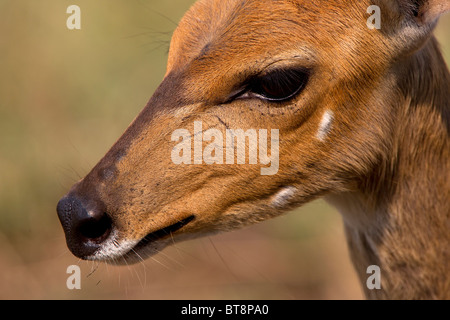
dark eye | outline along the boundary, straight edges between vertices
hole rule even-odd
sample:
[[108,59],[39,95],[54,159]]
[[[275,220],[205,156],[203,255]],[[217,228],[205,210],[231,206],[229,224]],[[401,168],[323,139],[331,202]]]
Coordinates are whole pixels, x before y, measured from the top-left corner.
[[308,71],[304,69],[288,69],[284,70],[280,69],[281,70],[276,70],[254,79],[250,82],[247,93],[249,97],[254,96],[270,101],[280,102],[289,100],[299,94],[306,85],[309,75]]

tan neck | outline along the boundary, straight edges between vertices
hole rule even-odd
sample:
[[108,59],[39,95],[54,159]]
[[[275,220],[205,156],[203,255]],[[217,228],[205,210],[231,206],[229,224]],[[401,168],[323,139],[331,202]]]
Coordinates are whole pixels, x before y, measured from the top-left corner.
[[[393,71],[404,70],[396,79],[401,91],[398,95],[392,92],[392,108],[396,111],[392,126],[392,135],[390,143],[390,154],[376,165],[371,176],[362,177],[357,190],[348,193],[329,196],[328,200],[338,208],[343,215],[352,259],[363,284],[366,294],[370,298],[406,298],[417,299],[450,298],[450,228],[450,145],[449,141],[450,119],[450,75],[437,46],[436,40],[432,39],[423,49],[407,59]],[[370,290],[366,288],[366,280],[370,275],[366,271],[369,265],[378,265],[381,270],[381,290]]]

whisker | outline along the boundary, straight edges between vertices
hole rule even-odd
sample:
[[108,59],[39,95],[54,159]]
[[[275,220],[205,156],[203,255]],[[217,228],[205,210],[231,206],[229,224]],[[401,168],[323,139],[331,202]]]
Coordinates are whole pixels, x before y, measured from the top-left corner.
[[208,237],[209,240],[212,246],[219,257],[221,261],[222,261],[228,272],[232,275],[234,279],[240,282],[240,280],[238,276],[233,272],[226,261],[220,253],[219,251],[210,237]]
[[173,262],[179,266],[183,268],[186,268],[186,266],[180,262],[173,258],[169,255],[163,252],[164,251],[157,250],[158,255],[161,255]]
[[92,261],[91,272],[85,277],[88,278],[98,270],[99,265],[98,261],[97,263],[94,261]]
[[178,27],[178,23],[173,20],[167,16],[162,13],[157,11],[154,9],[150,7],[145,3],[139,0],[137,1],[148,10],[162,17],[173,24],[176,27]]
[[154,261],[165,268],[170,271],[174,271],[174,270],[163,263],[154,257],[150,257],[151,260]]
[[143,266],[144,272],[144,284],[142,284],[142,282],[140,278],[136,269],[133,269],[135,272],[141,285],[142,290],[144,290],[145,287],[147,282],[146,281],[146,269],[145,260],[132,248],[131,250],[134,252],[140,261],[139,264]]

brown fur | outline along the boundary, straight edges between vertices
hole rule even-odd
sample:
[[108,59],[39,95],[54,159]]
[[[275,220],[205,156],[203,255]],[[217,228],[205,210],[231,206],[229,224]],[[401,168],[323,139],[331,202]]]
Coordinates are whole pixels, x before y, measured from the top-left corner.
[[[166,77],[145,108],[125,133],[86,178],[73,187],[70,193],[103,206],[119,232],[121,240],[139,240],[149,233],[163,228],[192,215],[196,218],[168,239],[153,244],[159,249],[175,240],[234,229],[273,217],[319,197],[324,196],[339,208],[343,215],[353,260],[364,287],[368,265],[380,265],[382,273],[382,290],[366,291],[369,298],[450,298],[450,261],[449,108],[450,76],[431,32],[439,15],[449,8],[449,1],[311,1],[201,0],[186,14],[173,35]],[[195,120],[203,121],[203,129],[216,128],[225,133],[226,128],[280,129],[280,169],[276,176],[261,176],[259,165],[174,165],[171,160],[172,131],[182,128],[192,130]],[[256,99],[230,101],[240,82],[272,64],[280,67],[290,65],[311,68],[311,77],[304,91],[292,101],[276,104]],[[366,8],[372,4],[380,5],[382,12],[382,30],[368,30]],[[334,117],[332,127],[325,141],[320,141],[314,137],[325,110],[333,111]],[[282,208],[273,206],[270,199],[286,186],[294,186],[297,192]],[[131,262],[156,253],[155,247],[149,247],[137,256],[131,252],[123,257],[124,261]]]

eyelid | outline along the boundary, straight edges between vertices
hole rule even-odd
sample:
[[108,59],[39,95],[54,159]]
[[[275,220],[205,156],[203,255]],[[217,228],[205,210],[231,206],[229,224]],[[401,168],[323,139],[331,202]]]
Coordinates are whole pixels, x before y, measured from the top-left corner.
[[234,98],[229,100],[240,100],[257,98],[265,101],[276,102],[286,101],[292,98],[298,94],[304,87],[305,86],[299,86],[297,90],[289,96],[282,99],[274,99],[262,96],[262,95],[247,90],[242,94],[238,95]]
[[296,72],[301,72],[307,75],[309,75],[311,69],[303,66],[294,65],[290,65],[290,66],[279,67],[274,67],[272,66],[265,69],[260,72],[253,77],[254,78],[262,78],[271,74],[279,73]]
[[[230,101],[240,99],[248,99],[257,98],[266,101],[275,102],[279,102],[286,101],[291,99],[297,95],[303,90],[305,86],[308,81],[310,74],[310,69],[302,67],[294,67],[287,69],[273,69],[269,71],[264,72],[264,71],[255,76],[244,86],[234,94]],[[303,82],[299,84],[298,88],[294,92],[288,96],[278,99],[262,95],[252,90],[252,86],[259,81],[265,77],[269,75],[286,72],[284,73],[292,72],[299,72],[305,78]]]
[[266,98],[259,94],[252,92],[248,90],[246,90],[243,94],[239,95],[232,100],[249,99],[258,98],[263,100],[272,101],[277,101],[275,100],[270,100]]

